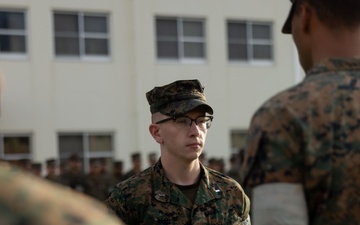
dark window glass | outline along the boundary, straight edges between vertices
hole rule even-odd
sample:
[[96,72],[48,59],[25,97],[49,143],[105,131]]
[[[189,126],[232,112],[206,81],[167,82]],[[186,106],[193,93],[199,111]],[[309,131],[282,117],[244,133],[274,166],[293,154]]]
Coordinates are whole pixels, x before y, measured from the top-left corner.
[[25,28],[25,18],[24,13],[20,12],[12,12],[0,11],[0,29],[15,29],[24,30]]
[[253,55],[254,59],[258,59],[267,60],[272,58],[271,46],[265,45],[254,45],[253,48]]
[[176,37],[178,36],[177,27],[177,21],[173,19],[157,19],[156,28],[157,36],[160,37]]
[[15,35],[0,35],[0,52],[17,53],[25,53],[26,51],[25,36]]
[[107,22],[107,18],[102,16],[84,16],[84,28],[85,32],[100,33],[107,33],[108,31]]
[[26,136],[22,137],[4,137],[4,154],[29,154],[30,152],[30,137]]
[[108,43],[107,39],[102,39],[86,38],[85,41],[85,51],[86,55],[108,55]]
[[264,39],[269,40],[271,39],[270,26],[268,25],[253,25],[252,30],[253,33],[252,36],[255,39]]
[[55,27],[55,31],[56,33],[61,32],[67,32],[78,33],[79,31],[78,17],[77,15],[65,14],[55,14],[54,19]]
[[246,44],[229,44],[229,59],[236,60],[246,60],[248,59],[248,55],[247,46]]
[[228,23],[228,37],[231,41],[233,39],[240,40],[246,40],[247,34],[246,24],[244,23],[230,23],[232,22]]
[[55,38],[55,50],[57,54],[57,55],[72,56],[78,56],[80,55],[79,46],[79,39],[77,38],[66,38],[59,37]]
[[70,155],[76,153],[82,156],[84,146],[83,145],[83,137],[80,133],[79,135],[60,135],[59,138],[59,148],[60,154],[65,154]]
[[183,33],[185,37],[202,37],[204,36],[203,31],[203,27],[202,22],[188,21],[184,21],[183,24]]
[[203,58],[204,56],[204,44],[202,43],[189,43],[185,42],[184,45],[184,57],[187,58]]
[[89,151],[92,152],[99,152],[112,151],[112,136],[110,135],[89,135]]
[[25,18],[25,14],[22,12],[12,12],[0,11],[0,27],[1,31],[0,40],[0,53],[25,53],[27,49],[26,44],[26,39]]
[[169,41],[158,41],[157,44],[157,53],[159,58],[168,58],[177,59],[179,54],[178,53],[178,44],[177,42]]

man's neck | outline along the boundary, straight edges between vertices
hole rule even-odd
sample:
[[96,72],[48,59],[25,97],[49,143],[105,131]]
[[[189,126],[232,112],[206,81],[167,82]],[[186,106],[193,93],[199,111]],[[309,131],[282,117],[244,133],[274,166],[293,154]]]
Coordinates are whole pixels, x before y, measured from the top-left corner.
[[316,43],[314,40],[313,49],[315,49],[313,56],[313,60],[314,64],[316,64],[322,61],[327,58],[343,58],[360,57],[360,28],[355,30],[343,30],[338,32],[334,31],[328,31],[327,34],[328,35],[318,34],[322,36],[318,38]]
[[201,172],[199,160],[197,159],[190,162],[185,162],[178,160],[162,159],[161,162],[166,174],[167,178],[173,183],[174,183],[178,185],[191,185],[195,183],[199,180],[199,177]]

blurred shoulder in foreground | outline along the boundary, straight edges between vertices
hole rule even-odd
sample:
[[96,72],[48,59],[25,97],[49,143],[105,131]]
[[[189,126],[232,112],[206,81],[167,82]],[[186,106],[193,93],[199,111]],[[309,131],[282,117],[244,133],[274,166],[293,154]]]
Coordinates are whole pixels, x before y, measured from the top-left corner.
[[103,204],[80,193],[75,192],[69,188],[59,185],[51,183],[43,179],[34,176],[25,172],[20,169],[5,162],[0,162],[0,181],[1,185],[0,198],[0,225],[90,225],[120,225],[124,224],[116,218],[110,215]]

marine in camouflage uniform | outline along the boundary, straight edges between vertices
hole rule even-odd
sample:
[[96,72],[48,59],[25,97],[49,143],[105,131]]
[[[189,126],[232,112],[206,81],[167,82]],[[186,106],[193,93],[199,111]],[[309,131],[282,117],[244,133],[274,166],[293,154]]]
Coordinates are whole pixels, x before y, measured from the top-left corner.
[[[266,190],[274,184],[299,184],[304,195],[305,209],[303,224],[322,225],[340,225],[359,224],[360,218],[360,92],[360,58],[351,57],[352,53],[342,54],[351,56],[346,58],[334,57],[337,53],[330,53],[333,47],[323,46],[328,55],[312,65],[306,60],[304,50],[299,42],[308,40],[300,39],[300,21],[307,22],[301,18],[306,18],[314,22],[307,17],[313,9],[306,5],[298,6],[299,10],[297,19],[290,19],[295,15],[296,7],[294,3],[287,23],[284,27],[283,33],[291,33],[291,22],[296,25],[296,35],[293,29],[293,35],[298,47],[303,68],[306,72],[306,76],[302,82],[274,96],[262,105],[253,116],[248,134],[244,165],[242,165],[243,185],[248,194],[252,193],[252,205],[255,209],[268,200],[274,206],[277,200],[271,197],[272,193],[264,194],[258,201],[254,200],[261,189]],[[277,218],[272,218],[274,207],[269,206],[267,211],[261,211],[265,216],[263,223],[256,223],[259,215],[254,208],[252,218],[255,224],[279,224],[272,220],[281,220],[287,209],[294,207],[294,203],[284,204]],[[306,35],[320,29],[309,26]],[[293,196],[279,196],[290,201]],[[339,49],[346,49],[347,45],[341,46],[339,41]],[[296,224],[291,220],[281,224]],[[331,0],[325,0],[323,4],[330,4]],[[356,33],[360,30],[358,21],[356,29]],[[343,30],[335,35],[344,38],[340,35]],[[324,33],[322,38],[326,37],[328,33]],[[348,8],[347,1],[343,4]],[[360,4],[356,3],[358,7],[356,13],[359,9]],[[303,23],[303,28],[309,24]],[[359,46],[360,40],[356,40]]]
[[160,87],[156,87],[146,94],[152,115],[152,123],[149,127],[149,131],[161,148],[161,156],[157,163],[149,168],[116,185],[105,203],[116,215],[129,225],[168,224],[176,225],[205,224],[244,224],[250,224],[250,218],[249,214],[250,202],[240,185],[233,179],[223,174],[205,167],[199,162],[199,157],[203,149],[206,135],[211,123],[212,117],[205,114],[213,114],[212,108],[206,104],[203,87],[198,80],[182,80]]
[[131,155],[132,168],[124,174],[123,178],[124,180],[129,178],[142,171],[142,167],[141,154],[138,152],[136,152]]
[[56,173],[57,171],[57,163],[55,159],[48,159],[47,161],[46,159],[46,164],[47,172],[46,176],[44,178],[50,181],[57,183],[61,183],[60,176]]
[[0,162],[0,224],[3,225],[122,225],[123,223],[113,216],[109,214],[104,205],[98,202],[72,190],[49,182],[41,178],[36,177],[32,174],[26,173],[22,170],[4,162]]
[[76,154],[74,154],[69,157],[68,164],[68,168],[69,167],[66,172],[61,174],[60,177],[61,184],[62,184],[71,188],[79,192],[84,192],[84,185],[85,175],[82,170],[82,159]]
[[91,160],[90,161],[90,169],[89,174],[86,175],[84,179],[83,185],[84,189],[84,194],[86,194],[95,198],[101,201],[104,201],[108,195],[110,191],[113,186],[107,174],[102,174],[101,171],[101,162],[97,159],[93,159]]
[[143,225],[152,224],[191,224],[195,225],[214,224],[250,224],[250,222],[245,222],[249,213],[250,205],[249,201],[239,184],[229,177],[214,170],[208,169],[201,165],[202,174],[200,184],[196,196],[194,204],[180,191],[178,187],[167,178],[160,159],[154,166],[147,169],[143,172],[131,178],[116,185],[106,203],[115,213],[118,217],[123,219],[128,225],[135,224]]
[[115,161],[114,163],[113,161],[112,175],[110,179],[111,187],[111,188],[113,187],[120,182],[124,180],[123,167],[123,162],[121,161]]

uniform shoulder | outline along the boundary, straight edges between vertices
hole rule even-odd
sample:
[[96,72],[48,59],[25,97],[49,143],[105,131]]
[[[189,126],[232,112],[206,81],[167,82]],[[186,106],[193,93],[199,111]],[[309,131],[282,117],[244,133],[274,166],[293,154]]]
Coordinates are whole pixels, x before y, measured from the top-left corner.
[[151,185],[152,170],[149,168],[145,170],[137,174],[136,174],[129,178],[125,180],[118,183],[115,187],[115,189],[117,189],[121,191],[122,192],[133,192],[134,190],[146,188],[144,187]]
[[227,205],[236,206],[240,210],[239,213],[244,220],[248,217],[250,209],[250,201],[240,184],[237,181],[230,177],[220,172],[207,168],[209,179],[211,184],[213,182],[215,189],[219,190],[222,196],[223,196],[222,201],[223,202]]
[[225,174],[215,170],[208,168],[206,168],[209,174],[214,180],[214,181],[222,183],[230,184],[234,185],[238,185],[239,184],[236,180]]

